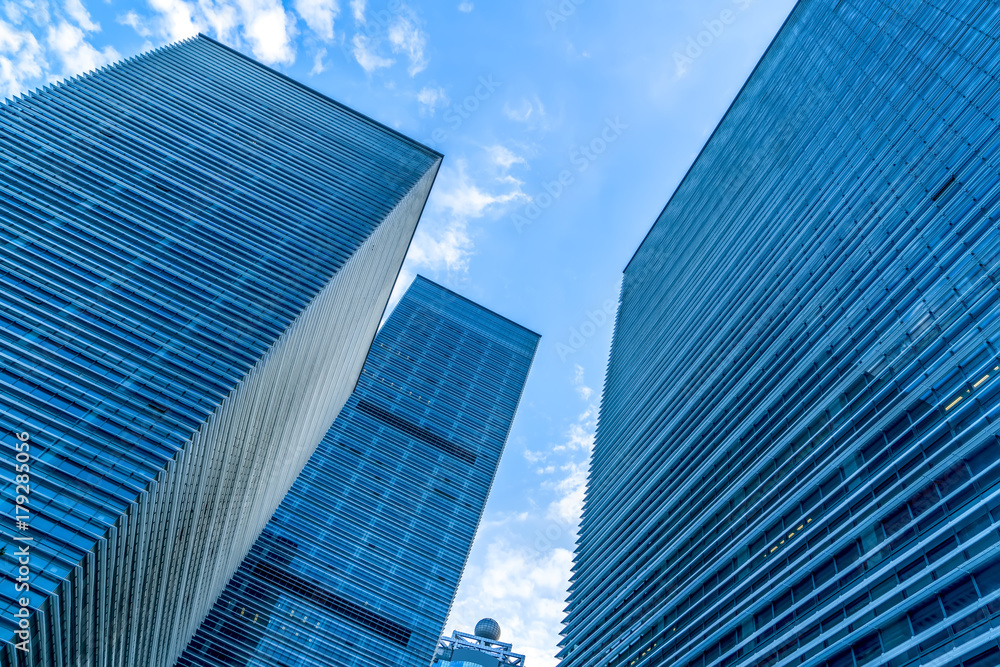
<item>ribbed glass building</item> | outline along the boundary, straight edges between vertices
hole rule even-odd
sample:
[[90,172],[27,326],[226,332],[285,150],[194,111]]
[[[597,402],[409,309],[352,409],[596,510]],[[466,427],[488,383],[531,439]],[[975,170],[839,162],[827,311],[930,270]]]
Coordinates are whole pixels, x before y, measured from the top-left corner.
[[1000,443],[1000,4],[983,0],[936,2],[909,0],[800,1],[625,270],[574,570],[561,655],[563,667],[858,666],[990,667],[1000,665]]
[[179,667],[330,667],[406,667],[431,665],[538,343],[538,335],[421,277],[417,277],[380,329],[355,391],[178,663]]
[[[14,99],[0,107],[0,432],[5,493],[0,608],[0,665],[173,665],[354,389],[438,166],[440,155],[207,38],[198,37]],[[27,519],[15,525],[15,493],[23,495]]]

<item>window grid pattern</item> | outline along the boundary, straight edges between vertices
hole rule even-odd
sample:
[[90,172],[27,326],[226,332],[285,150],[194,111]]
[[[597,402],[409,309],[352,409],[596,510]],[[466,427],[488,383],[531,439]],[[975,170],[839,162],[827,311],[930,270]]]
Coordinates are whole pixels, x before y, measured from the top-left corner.
[[999,49],[1000,6],[984,1],[936,2],[801,0],[626,269],[599,423],[560,657],[565,667],[772,665],[937,665],[1000,665],[996,571],[1000,560],[1000,426],[1000,264]]
[[357,667],[431,664],[524,386],[539,336],[419,276],[379,330],[354,393],[178,663],[178,667],[321,666]]
[[[197,37],[10,100],[0,108],[0,420],[4,481],[13,489],[15,432],[31,436],[32,632],[31,664],[171,664],[237,566],[241,553],[221,557],[220,545],[245,552],[350,393],[441,156],[204,37]],[[16,557],[9,547],[0,574],[9,593],[0,602],[1,665],[15,665],[13,612]],[[282,431],[280,417],[298,422]]]

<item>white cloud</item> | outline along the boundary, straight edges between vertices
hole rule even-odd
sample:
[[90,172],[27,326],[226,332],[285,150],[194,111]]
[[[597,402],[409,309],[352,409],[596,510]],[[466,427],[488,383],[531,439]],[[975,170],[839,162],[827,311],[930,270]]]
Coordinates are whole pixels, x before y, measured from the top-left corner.
[[152,33],[150,29],[146,24],[145,20],[141,17],[133,10],[129,10],[126,14],[122,15],[117,18],[117,22],[122,25],[132,27],[136,33],[143,37],[149,37]]
[[390,26],[388,33],[389,42],[394,53],[401,53],[406,55],[409,61],[408,71],[411,77],[426,69],[428,62],[424,53],[426,45],[426,35],[420,31],[409,18],[398,16]]
[[594,427],[596,423],[597,411],[596,406],[591,405],[585,412],[581,414],[578,422],[571,425],[567,432],[567,443],[556,447],[554,451],[584,451],[589,453],[592,449],[594,440]]
[[524,97],[517,103],[506,102],[503,109],[505,116],[511,120],[526,125],[531,129],[548,129],[549,125],[548,116],[545,106],[537,95],[530,98]]
[[192,6],[183,0],[149,0],[150,5],[158,15],[158,28],[160,33],[170,41],[175,41],[193,36],[200,31],[200,26],[196,24],[194,17],[194,10]]
[[24,18],[24,10],[20,5],[8,0],[8,2],[4,3],[3,11],[8,20],[15,25],[20,24]]
[[378,69],[391,66],[395,61],[389,58],[384,58],[376,53],[368,37],[360,34],[356,34],[353,39],[353,53],[357,61],[366,72],[370,73]]
[[65,21],[61,21],[58,25],[49,27],[47,37],[47,44],[49,48],[63,63],[63,75],[70,76],[95,69],[120,58],[120,54],[112,47],[105,47],[102,51],[96,48],[84,38],[84,33],[80,28]]
[[593,394],[593,390],[585,384],[584,368],[578,364],[575,364],[574,371],[574,386],[581,397],[584,401],[589,401]]
[[502,629],[502,641],[513,643],[515,651],[526,655],[526,663],[534,667],[557,667],[554,651],[558,643],[572,563],[572,553],[566,548],[554,548],[543,553],[513,546],[507,540],[500,539],[489,545],[483,566],[469,564],[464,578],[479,582],[475,596],[464,596],[456,600],[447,628],[471,631],[477,621],[487,615],[498,620]]
[[529,449],[524,449],[523,455],[526,460],[531,463],[537,463],[545,460],[546,456],[545,452],[539,451],[533,451]]
[[561,454],[572,453],[582,453],[585,457],[573,459],[559,467],[566,474],[562,479],[552,484],[551,488],[557,493],[557,499],[550,503],[547,513],[549,519],[571,525],[574,531],[578,525],[582,511],[585,496],[590,454],[593,448],[597,419],[599,412],[598,406],[591,400],[595,392],[586,384],[583,366],[575,365],[574,372],[573,387],[582,400],[587,403],[587,407],[567,429],[564,443],[553,447],[552,452]]
[[[82,0],[60,0],[54,3],[47,0],[7,0],[3,5],[2,15],[9,21],[0,20],[0,95],[11,97],[56,79],[85,73],[120,58],[119,53],[112,47],[97,48],[87,35],[101,31],[100,23],[94,21]],[[140,18],[136,14],[134,18],[137,25]],[[129,21],[131,17],[123,17],[122,21]]]
[[253,55],[265,64],[292,64],[295,59],[295,50],[293,40],[295,33],[295,19],[285,9],[279,0],[238,0],[241,9],[245,35],[250,44]]
[[50,6],[49,0],[8,0],[5,4],[5,12],[12,21],[18,24],[22,23],[25,17],[32,19],[36,25],[43,28],[48,26],[53,21],[52,14],[53,8],[56,14],[60,13],[58,7],[54,8]]
[[489,208],[499,204],[504,204],[527,198],[519,188],[500,194],[492,194],[478,187],[467,172],[467,162],[459,158],[456,162],[456,170],[443,173],[440,179],[440,184],[436,189],[438,194],[437,199],[438,203],[455,217],[464,218],[478,218],[483,216]]
[[322,48],[315,54],[313,66],[310,73],[312,77],[325,71],[324,59],[327,53],[326,48]]
[[339,14],[340,8],[337,0],[295,0],[295,9],[313,32],[322,39],[330,42],[334,36],[334,22]]
[[433,116],[438,108],[443,108],[448,106],[449,100],[443,88],[426,86],[417,94],[417,100],[421,105],[420,114]]
[[30,86],[30,82],[40,80],[47,67],[43,47],[31,32],[26,30],[19,30],[10,24],[0,20],[0,94],[6,98],[22,93]]
[[468,232],[468,222],[463,219],[453,219],[440,224],[432,224],[422,223],[415,235],[407,257],[414,265],[438,271],[463,272],[467,270],[469,260],[472,254],[473,244]]
[[560,494],[559,498],[551,503],[547,512],[547,518],[570,525],[575,530],[579,523],[585,499],[588,471],[588,463],[571,462],[560,467],[561,471],[567,473],[565,477],[554,485],[554,489]]
[[495,145],[487,148],[487,150],[493,163],[504,169],[508,169],[515,164],[527,164],[524,158],[515,154],[504,146],[499,145]]
[[81,29],[88,32],[100,31],[100,25],[92,21],[89,13],[83,5],[81,0],[66,0],[65,9],[68,15],[75,20]]
[[460,158],[455,161],[455,168],[443,167],[432,192],[425,212],[409,249],[404,266],[390,301],[394,304],[409,285],[416,273],[422,269],[433,273],[464,274],[468,269],[469,262],[474,252],[474,243],[470,229],[470,223],[489,214],[497,213],[504,205],[527,198],[518,184],[498,193],[490,192],[480,187],[469,173],[467,161]]
[[459,11],[466,13],[473,11],[474,6],[472,2],[464,1],[459,4],[458,7]]
[[[237,48],[247,48],[255,58],[268,65],[290,64],[295,61],[296,55],[294,39],[297,33],[295,15],[278,0],[198,0],[194,3],[183,0],[147,0],[154,13],[139,24],[165,41],[176,41],[193,36],[199,32],[209,33],[221,41]],[[301,12],[307,25],[321,37],[332,32],[333,18],[329,15],[337,0],[296,0],[296,9]],[[118,21],[130,25],[127,15]]]
[[351,0],[350,5],[354,19],[357,23],[362,24],[366,23],[365,13],[366,9],[366,0]]

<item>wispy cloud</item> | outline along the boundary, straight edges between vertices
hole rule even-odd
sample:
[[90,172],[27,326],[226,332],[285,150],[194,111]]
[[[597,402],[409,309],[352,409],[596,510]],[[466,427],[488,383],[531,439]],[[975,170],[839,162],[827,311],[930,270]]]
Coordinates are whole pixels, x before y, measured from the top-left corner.
[[428,61],[425,55],[426,41],[426,36],[414,23],[410,18],[398,15],[389,27],[388,38],[394,53],[405,54],[409,61],[408,71],[411,77],[427,68]]
[[504,114],[511,120],[521,123],[530,123],[540,118],[544,118],[546,114],[545,107],[536,95],[532,100],[524,97],[518,102],[514,103],[507,102],[504,106]]
[[522,195],[517,191],[492,193],[480,187],[469,174],[467,161],[459,159],[454,169],[443,169],[429,204],[429,210],[412,244],[408,258],[413,265],[435,271],[460,272],[466,271],[474,247],[469,230],[470,221],[484,216],[490,208],[512,201]]
[[357,23],[362,24],[366,23],[365,13],[366,9],[366,0],[351,0],[350,5],[354,19]]
[[421,106],[420,111],[420,115],[426,115],[433,116],[438,108],[448,107],[449,99],[443,88],[439,86],[424,86],[417,95],[417,99]]
[[82,30],[89,32],[100,31],[101,29],[100,25],[92,20],[89,13],[80,0],[67,0],[65,4],[66,13],[72,18]]
[[83,71],[89,71],[120,58],[120,54],[113,48],[109,46],[100,51],[86,40],[83,29],[62,20],[56,25],[48,27],[47,44],[50,50],[63,64],[62,72],[64,76],[71,76]]
[[509,149],[501,145],[494,145],[487,148],[488,153],[494,164],[504,169],[508,169],[515,164],[527,164],[525,158],[514,153]]
[[458,10],[461,12],[468,13],[473,11],[474,6],[472,2],[466,1],[462,1],[458,6]]
[[[149,0],[150,6],[154,12],[154,21],[156,28],[160,35],[170,41],[174,41],[192,36],[198,33],[202,26],[209,22],[206,21],[200,25],[195,19],[195,10],[193,6],[183,0]],[[222,32],[217,25],[216,30],[217,36]],[[231,16],[231,20],[235,25],[235,16]]]
[[324,41],[332,41],[334,36],[334,23],[340,12],[340,8],[337,0],[295,0],[295,9],[314,33]]
[[457,159],[455,170],[442,174],[440,186],[437,190],[437,203],[453,217],[465,219],[480,218],[492,207],[516,201],[527,197],[516,187],[502,193],[493,193],[479,186],[468,172],[468,162],[463,159]]
[[376,51],[369,38],[365,35],[357,34],[353,36],[353,54],[356,60],[359,64],[366,72],[371,73],[378,69],[390,67],[395,62],[393,59],[380,56]]
[[499,216],[506,206],[526,197],[517,181],[513,183],[501,182],[503,187],[494,191],[479,184],[472,174],[467,160],[459,157],[452,167],[443,167],[432,192],[426,210],[415,235],[391,301],[395,303],[418,272],[425,271],[434,274],[445,273],[458,280],[468,271],[469,263],[474,253],[474,233],[471,228],[474,221],[489,216]]
[[526,655],[526,662],[533,667],[554,667],[558,664],[552,652],[558,642],[572,562],[572,553],[566,548],[557,548],[542,554],[501,539],[489,544],[483,565],[469,565],[465,574],[465,579],[479,582],[476,596],[457,599],[450,618],[449,628],[471,631],[478,620],[486,616],[494,618],[501,624],[502,640],[513,642],[515,650]]
[[315,76],[325,71],[324,59],[327,54],[327,50],[324,48],[320,48],[314,56],[313,66],[310,72],[310,76]]
[[152,32],[142,17],[135,10],[130,10],[117,18],[117,22],[122,25],[132,27],[134,31],[142,37],[148,37],[152,35]]
[[552,125],[548,110],[537,94],[529,97],[523,97],[517,101],[509,101],[505,103],[503,110],[504,115],[510,120],[523,125],[528,129],[545,131],[550,129]]
[[40,81],[48,67],[43,47],[30,30],[21,30],[7,22],[0,20],[0,93],[5,97],[10,97],[24,91],[33,83]]
[[584,368],[577,364],[574,369],[573,388],[587,407],[567,429],[564,442],[552,448],[553,454],[570,454],[571,458],[560,466],[560,471],[564,473],[562,479],[550,484],[557,494],[557,498],[549,506],[547,514],[548,518],[570,525],[574,532],[578,526],[585,496],[590,457],[593,447],[599,408],[594,400],[594,391],[586,384]]

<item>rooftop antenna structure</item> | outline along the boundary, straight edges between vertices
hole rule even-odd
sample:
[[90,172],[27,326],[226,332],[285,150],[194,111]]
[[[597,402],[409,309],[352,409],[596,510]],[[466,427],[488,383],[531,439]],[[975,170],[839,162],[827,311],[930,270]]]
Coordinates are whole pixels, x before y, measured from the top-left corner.
[[512,652],[512,644],[500,642],[501,628],[498,622],[491,618],[484,618],[477,623],[473,634],[454,631],[451,637],[441,637],[433,662],[433,667],[499,667],[504,666],[525,667],[525,656]]

